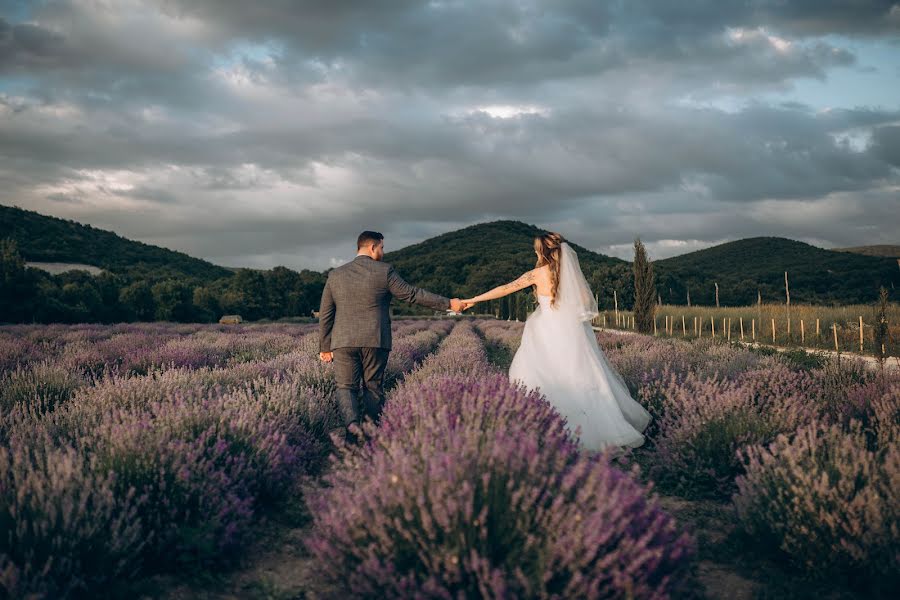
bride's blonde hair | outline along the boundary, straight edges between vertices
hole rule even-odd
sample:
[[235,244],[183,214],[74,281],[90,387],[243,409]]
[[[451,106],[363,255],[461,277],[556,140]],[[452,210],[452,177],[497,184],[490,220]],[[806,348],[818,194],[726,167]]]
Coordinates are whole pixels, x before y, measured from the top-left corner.
[[551,295],[551,306],[555,306],[559,285],[560,268],[561,244],[566,241],[561,234],[553,232],[548,232],[535,237],[534,242],[534,248],[538,254],[538,258],[536,263],[536,267],[541,267],[545,265],[550,265]]

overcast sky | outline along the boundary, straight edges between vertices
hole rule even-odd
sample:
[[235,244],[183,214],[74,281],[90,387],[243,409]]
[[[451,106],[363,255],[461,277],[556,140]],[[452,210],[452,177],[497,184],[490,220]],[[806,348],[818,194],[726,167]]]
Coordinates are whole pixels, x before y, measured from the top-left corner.
[[595,251],[630,259],[634,236],[640,236],[653,258],[662,258],[744,237],[779,235],[827,247],[900,242],[900,3],[858,0],[617,0],[476,1],[202,0],[25,2],[0,0],[0,202],[75,220],[230,266],[324,268],[351,259],[359,230],[383,231],[388,251],[480,221],[516,219],[554,230]]

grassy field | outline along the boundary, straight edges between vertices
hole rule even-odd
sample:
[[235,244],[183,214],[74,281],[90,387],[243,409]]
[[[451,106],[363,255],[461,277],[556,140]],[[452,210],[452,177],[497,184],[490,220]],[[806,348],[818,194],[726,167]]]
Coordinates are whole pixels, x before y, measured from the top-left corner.
[[[873,326],[878,322],[874,305],[853,305],[834,307],[803,305],[792,305],[789,312],[785,304],[763,304],[758,306],[715,308],[717,307],[664,305],[656,307],[657,335],[684,338],[711,337],[801,348],[836,350],[871,355],[876,355]],[[900,356],[900,305],[891,303],[887,312],[889,335],[884,347],[885,356]],[[595,323],[612,328],[630,329],[633,315],[632,311],[618,311],[618,326],[615,311],[606,310]],[[860,343],[860,316],[863,323],[861,348]],[[835,329],[837,336],[837,349],[835,343]],[[740,331],[743,324],[743,337]],[[775,332],[773,337],[773,320]]]

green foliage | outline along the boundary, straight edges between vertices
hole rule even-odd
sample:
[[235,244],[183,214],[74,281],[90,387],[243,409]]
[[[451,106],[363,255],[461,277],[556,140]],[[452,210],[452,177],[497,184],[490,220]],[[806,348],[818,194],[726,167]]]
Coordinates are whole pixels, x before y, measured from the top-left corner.
[[32,261],[58,262],[91,264],[112,272],[127,275],[133,279],[147,279],[155,281],[171,278],[193,278],[210,281],[231,275],[230,270],[178,252],[122,238],[114,233],[74,222],[47,216],[15,207],[0,206],[0,238],[11,238],[17,242],[23,256]]
[[[543,232],[540,228],[517,221],[496,221],[472,226],[435,237],[418,244],[387,253],[384,260],[394,265],[402,276],[409,282],[434,292],[449,296],[470,297],[512,280],[535,266],[533,238]],[[599,293],[601,307],[612,306],[612,290],[618,290],[619,302],[631,302],[633,294],[629,263],[620,259],[604,256],[572,243],[579,257],[579,262],[592,289]],[[501,313],[501,318],[521,316],[532,310],[533,294],[528,293],[527,297],[507,299],[492,308]],[[406,306],[398,305],[398,310],[407,311]],[[390,238],[385,244],[390,247]]]
[[653,266],[648,257],[643,243],[636,238],[634,244],[635,249],[633,266],[635,295],[634,312],[637,330],[642,333],[653,333],[656,301],[657,295],[654,280]]
[[[156,319],[210,322],[225,314],[240,314],[247,320],[307,317],[317,310],[327,274],[306,270],[299,272],[280,266],[267,271],[223,268],[183,254],[121,238],[113,233],[11,207],[0,206],[0,322],[112,322]],[[661,297],[665,303],[683,304],[689,287],[693,305],[714,305],[713,279],[718,282],[724,306],[754,304],[758,288],[765,299],[783,298],[783,271],[790,272],[792,300],[797,303],[868,303],[879,286],[895,288],[900,281],[895,259],[820,249],[784,238],[752,238],[653,262],[649,285],[643,288],[644,299]],[[533,238],[543,230],[519,221],[499,221],[466,227],[387,254],[385,258],[410,283],[450,297],[472,296],[512,280],[534,267]],[[637,265],[572,244],[591,288],[598,295],[600,309],[613,309],[613,290],[617,293],[620,311],[635,306],[635,276]],[[483,305],[478,310],[503,318],[524,320],[536,301],[530,289]],[[96,278],[82,271],[53,275],[26,267],[25,260],[94,264],[106,270]],[[399,302],[394,307],[395,314],[431,314],[429,310]]]
[[156,309],[155,316],[157,320],[166,321],[191,321],[193,316],[193,296],[192,289],[185,283],[173,280],[169,280],[155,284],[152,288],[153,297]]
[[28,316],[27,304],[29,299],[35,294],[37,287],[37,281],[33,274],[26,267],[15,240],[7,239],[0,239],[0,304],[3,308],[0,317],[0,321],[18,322],[26,320]]
[[151,287],[146,281],[138,281],[123,288],[120,292],[119,298],[127,313],[132,320],[143,321],[150,321],[155,318],[156,310],[156,304]]
[[[317,309],[325,279],[325,274],[304,270],[299,273],[281,266],[267,271],[243,269],[236,272],[173,251],[123,239],[113,233],[15,208],[0,206],[0,303],[3,307],[0,322],[104,322],[164,320],[214,322],[225,312],[239,314],[248,320],[308,317]],[[93,276],[83,271],[70,271],[54,276],[41,270],[27,267],[26,260],[92,264],[105,269],[99,276]]]
[[686,304],[686,287],[690,288],[692,305],[715,305],[714,281],[718,282],[722,306],[741,306],[756,303],[758,289],[764,302],[776,300],[783,301],[785,297],[784,272],[789,272],[791,304],[846,304],[869,303],[878,292],[879,286],[894,288],[900,286],[900,270],[895,259],[822,249],[797,241],[776,237],[757,237],[739,240],[653,262],[658,274],[657,287],[665,304]]

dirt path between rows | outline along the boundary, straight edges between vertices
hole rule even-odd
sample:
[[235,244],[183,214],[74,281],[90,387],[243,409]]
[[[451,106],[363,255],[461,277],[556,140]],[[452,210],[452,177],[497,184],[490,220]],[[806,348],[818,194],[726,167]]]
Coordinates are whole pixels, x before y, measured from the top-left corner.
[[297,482],[293,501],[287,503],[284,509],[271,515],[251,533],[252,537],[237,564],[215,572],[204,571],[153,576],[139,583],[133,597],[138,600],[293,600],[319,597],[311,558],[304,545],[304,540],[310,533],[311,523],[303,496],[312,484],[310,480]]

